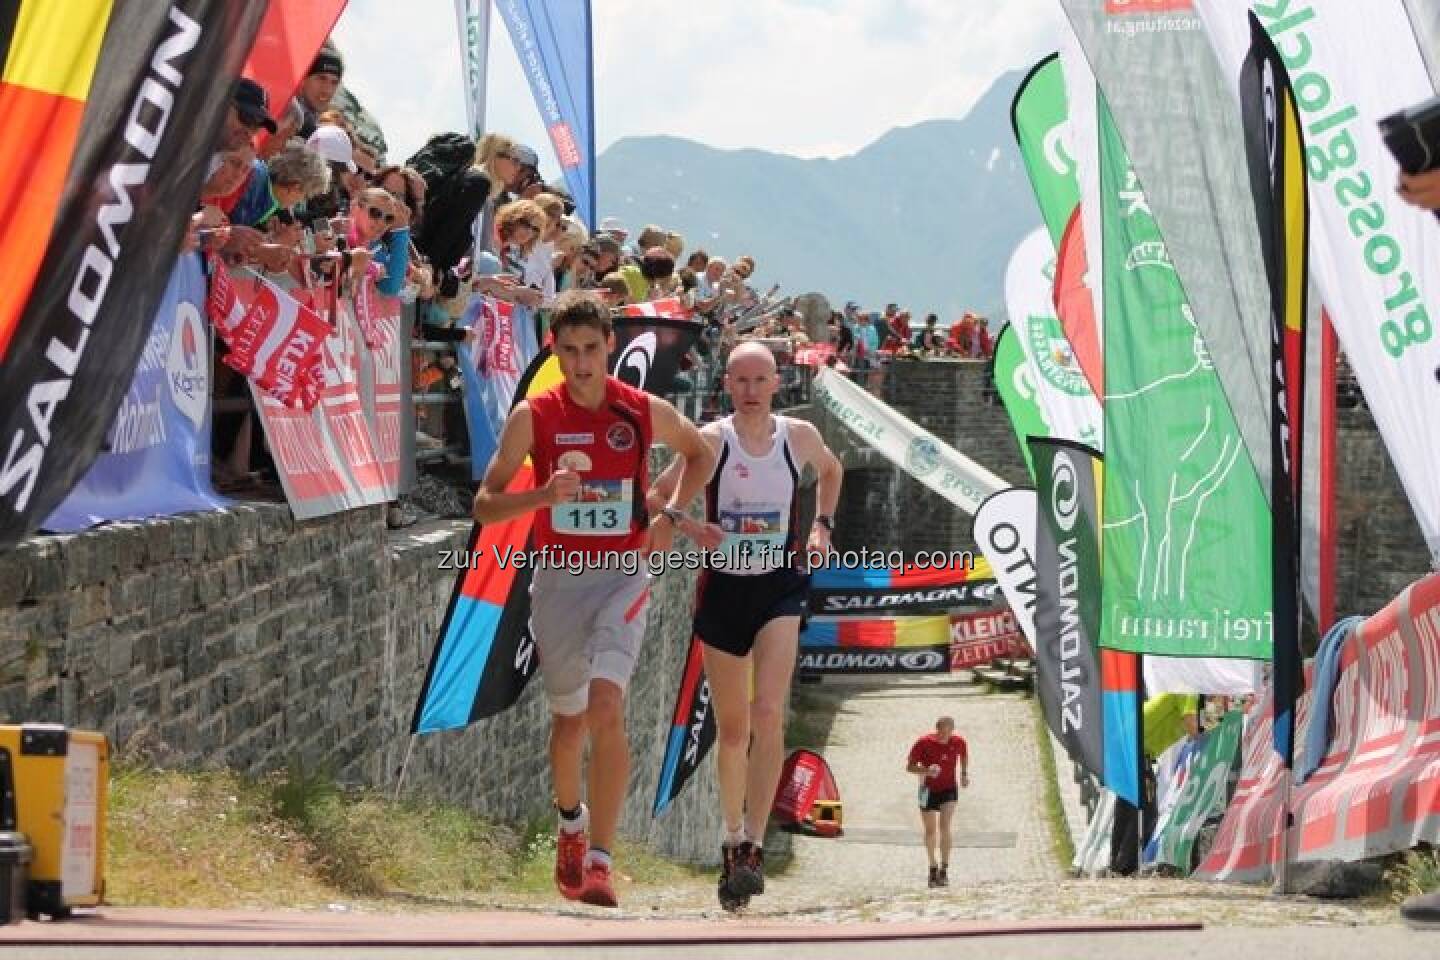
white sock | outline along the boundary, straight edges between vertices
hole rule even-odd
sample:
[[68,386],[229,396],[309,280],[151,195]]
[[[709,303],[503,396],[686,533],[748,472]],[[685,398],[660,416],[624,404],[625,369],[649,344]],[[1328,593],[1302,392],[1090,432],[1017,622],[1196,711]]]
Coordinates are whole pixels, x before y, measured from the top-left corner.
[[589,820],[588,807],[582,802],[579,806],[579,815],[573,819],[568,819],[561,814],[559,818],[560,830],[568,834],[575,834],[583,832],[587,829]]
[[587,852],[585,860],[585,866],[588,867],[593,864],[599,864],[607,868],[612,867],[612,858],[610,853],[596,848],[590,848]]
[[747,838],[745,830],[743,826],[735,829],[725,828],[724,834],[723,845],[732,847],[737,846],[745,842]]

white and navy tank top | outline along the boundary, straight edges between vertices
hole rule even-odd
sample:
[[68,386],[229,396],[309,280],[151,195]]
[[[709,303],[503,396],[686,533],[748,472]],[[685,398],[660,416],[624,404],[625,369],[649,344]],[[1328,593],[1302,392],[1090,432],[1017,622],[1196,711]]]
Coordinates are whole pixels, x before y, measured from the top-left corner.
[[788,440],[787,420],[776,415],[770,451],[762,456],[753,456],[744,449],[729,417],[719,421],[722,439],[717,465],[707,489],[707,519],[719,525],[727,535],[711,567],[726,574],[752,576],[789,568],[804,568],[804,540],[797,529],[797,488],[800,476]]

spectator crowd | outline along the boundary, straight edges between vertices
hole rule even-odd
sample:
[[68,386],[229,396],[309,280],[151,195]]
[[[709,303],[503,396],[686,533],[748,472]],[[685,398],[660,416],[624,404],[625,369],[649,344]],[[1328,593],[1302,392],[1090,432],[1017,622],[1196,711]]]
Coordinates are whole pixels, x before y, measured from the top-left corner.
[[[577,287],[600,291],[614,308],[654,301],[702,326],[697,345],[685,359],[678,389],[709,398],[695,413],[719,412],[719,372],[730,349],[742,339],[762,339],[786,368],[795,368],[804,348],[820,346],[801,362],[822,362],[864,378],[896,358],[987,358],[992,350],[988,318],[970,313],[943,327],[934,312],[918,323],[894,302],[871,312],[850,301],[841,312],[803,302],[820,298],[776,299],[777,286],[762,294],[751,285],[757,265],[750,255],[723,256],[688,246],[682,234],[653,224],[633,232],[615,217],[604,217],[592,233],[576,215],[574,201],[563,184],[543,181],[535,148],[495,131],[475,140],[457,133],[435,135],[402,166],[388,162],[380,127],[343,88],[345,60],[329,42],[318,52],[293,101],[276,110],[259,83],[239,80],[186,239],[186,249],[218,254],[231,268],[249,268],[283,287],[374,282],[380,292],[414,304],[414,390],[454,402],[463,388],[454,347],[475,334],[457,325],[475,294],[527,307],[536,320],[536,342],[544,342],[546,310],[560,292]],[[216,363],[216,415],[213,438],[216,483],[232,491],[274,475],[243,379]],[[421,450],[463,448],[465,431],[457,402],[418,405],[416,446]]]

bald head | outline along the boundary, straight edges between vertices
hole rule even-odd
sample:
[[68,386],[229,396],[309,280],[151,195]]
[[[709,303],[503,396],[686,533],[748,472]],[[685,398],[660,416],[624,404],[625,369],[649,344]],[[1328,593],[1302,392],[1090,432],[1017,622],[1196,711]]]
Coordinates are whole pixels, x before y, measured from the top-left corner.
[[762,344],[751,342],[742,342],[730,352],[726,366],[727,373],[737,375],[776,373],[777,367],[772,351]]

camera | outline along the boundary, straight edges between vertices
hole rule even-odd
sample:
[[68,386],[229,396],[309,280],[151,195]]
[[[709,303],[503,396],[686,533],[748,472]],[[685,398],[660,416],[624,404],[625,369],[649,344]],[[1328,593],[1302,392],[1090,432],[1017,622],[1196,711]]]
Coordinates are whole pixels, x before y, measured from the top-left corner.
[[1414,174],[1429,171],[1440,165],[1440,96],[1383,118],[1378,124],[1387,146],[1405,173]]

